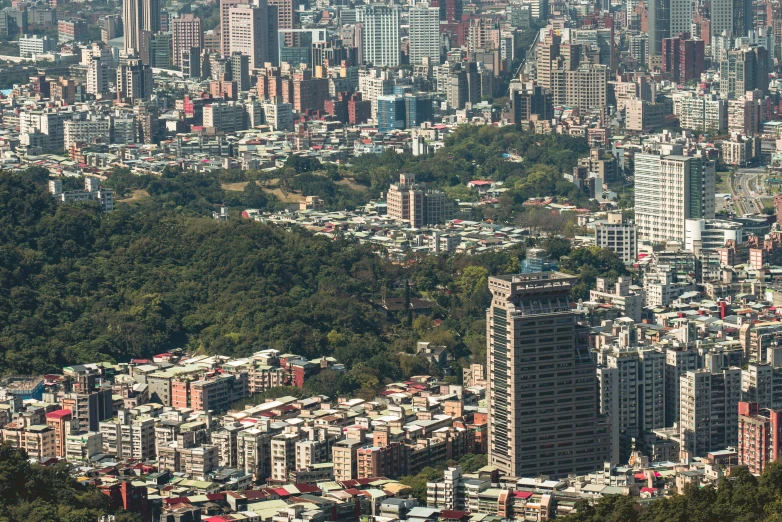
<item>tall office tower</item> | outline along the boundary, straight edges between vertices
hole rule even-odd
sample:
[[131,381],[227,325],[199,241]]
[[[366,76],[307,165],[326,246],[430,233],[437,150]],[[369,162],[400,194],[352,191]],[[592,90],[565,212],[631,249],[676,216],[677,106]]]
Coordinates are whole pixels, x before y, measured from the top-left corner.
[[127,55],[141,56],[144,52],[144,32],[154,34],[160,31],[160,15],[159,0],[125,0],[123,4],[124,48]]
[[651,0],[649,4],[648,17],[649,56],[660,56],[662,52],[662,41],[666,38],[675,37],[682,33],[691,34],[692,14],[692,5],[690,0]]
[[229,9],[228,18],[228,25],[230,36],[228,51],[223,54],[228,57],[234,53],[244,54],[250,57],[250,68],[262,68],[269,55],[267,32],[268,28],[268,12],[265,0],[260,0],[260,6],[256,7],[245,5],[238,5]]
[[[724,52],[720,65],[720,97],[727,98],[740,96],[749,91],[759,89],[762,93],[767,88],[767,72],[764,66],[758,60],[757,48],[743,48]],[[763,84],[764,74],[766,79]]]
[[399,11],[397,7],[377,6],[364,6],[356,8],[357,22],[363,25],[362,47],[363,51],[363,61],[379,67],[394,67],[399,65],[400,59],[399,24]]
[[[294,0],[269,0],[268,5],[276,7],[277,15],[277,27],[280,32],[286,29],[294,29],[295,27]],[[296,45],[295,41],[297,36],[295,33],[287,32],[284,35],[284,42],[286,47],[292,47]]]
[[710,14],[710,25],[709,32],[711,37],[720,36],[724,33],[729,37],[733,35],[734,25],[734,2],[739,0],[712,0]]
[[204,48],[202,19],[188,13],[172,20],[172,43],[173,65],[181,69],[182,67],[182,51],[196,47],[200,48]]
[[648,20],[649,52],[650,56],[659,56],[662,51],[662,40],[666,38],[670,37],[670,0],[650,0],[648,8]]
[[738,444],[738,404],[741,399],[741,368],[733,368],[689,371],[680,379],[680,418],[679,423],[680,431],[681,449],[689,453],[689,457],[704,456],[709,452],[721,450]]
[[641,237],[654,242],[678,242],[683,246],[685,242],[685,219],[713,219],[715,212],[715,161],[700,158],[676,155],[636,154],[635,159],[635,215]]
[[152,35],[148,42],[147,55],[148,64],[154,68],[166,68],[170,67],[172,63],[171,48],[171,34],[162,32]]
[[251,0],[220,0],[220,20],[221,42],[220,51],[223,56],[230,54],[230,47],[231,36],[229,20],[230,22],[230,10],[235,7],[242,5],[251,6]]
[[610,429],[605,418],[598,414],[598,386],[595,365],[590,356],[586,338],[587,329],[576,323],[576,315],[570,310],[568,294],[577,279],[557,272],[490,277],[488,284],[492,295],[491,307],[487,312],[489,435],[489,464],[498,468],[501,474],[523,477],[535,477],[541,475],[564,476],[570,473],[582,474],[601,467],[610,457]]
[[100,58],[94,57],[88,62],[87,73],[87,78],[86,89],[87,93],[97,95],[107,93],[109,90],[108,73],[108,68],[105,63]]
[[406,129],[405,118],[405,100],[403,96],[395,95],[386,95],[378,97],[377,101],[378,105],[377,118],[378,128],[378,132],[389,132],[395,130]]
[[439,8],[433,7],[412,7],[409,12],[409,19],[410,27],[409,31],[410,39],[409,53],[410,57],[410,63],[413,65],[421,65],[426,57],[429,61],[429,65],[440,65],[440,57]]
[[140,59],[124,59],[120,63],[117,69],[117,99],[122,102],[133,104],[138,100],[145,100],[151,96],[153,88],[153,78],[151,68],[147,65],[143,64]]
[[755,25],[754,22],[755,21],[753,0],[733,0],[733,36],[738,37],[743,37],[747,36],[748,32],[753,30]]

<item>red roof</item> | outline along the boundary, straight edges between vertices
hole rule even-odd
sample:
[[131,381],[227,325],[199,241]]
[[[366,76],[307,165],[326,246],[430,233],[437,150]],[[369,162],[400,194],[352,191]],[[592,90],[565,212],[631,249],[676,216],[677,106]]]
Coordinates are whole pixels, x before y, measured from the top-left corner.
[[468,185],[483,186],[490,185],[494,182],[493,181],[487,180],[473,180],[469,182],[468,181]]
[[533,492],[521,491],[517,491],[515,492],[514,493],[514,497],[517,498],[525,499],[525,500],[533,496]]
[[655,493],[658,491],[657,488],[653,488],[646,487],[642,488],[641,488],[640,492],[642,493],[647,492],[651,493]]
[[460,519],[464,517],[469,515],[469,512],[464,511],[448,510],[441,510],[439,518],[444,519]]
[[47,419],[60,419],[64,417],[72,414],[72,411],[68,409],[59,409],[61,410],[57,410],[47,413],[46,416]]
[[271,488],[275,493],[281,496],[290,496],[291,494],[286,489],[282,488]]
[[644,480],[646,479],[646,475],[643,473],[636,473],[635,475],[634,473],[634,478],[638,480]]
[[319,493],[322,491],[318,487],[308,484],[300,483],[302,484],[295,484],[295,486],[299,491],[301,493]]

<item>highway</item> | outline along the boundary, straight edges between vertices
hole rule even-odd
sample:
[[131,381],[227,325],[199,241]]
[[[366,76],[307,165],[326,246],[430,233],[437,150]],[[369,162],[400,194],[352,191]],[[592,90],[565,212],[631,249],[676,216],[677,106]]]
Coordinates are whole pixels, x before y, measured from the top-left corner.
[[729,185],[733,202],[738,210],[738,214],[742,216],[753,214],[762,213],[764,208],[761,198],[765,195],[765,186],[764,181],[767,176],[767,171],[763,168],[744,168],[738,170],[731,176]]

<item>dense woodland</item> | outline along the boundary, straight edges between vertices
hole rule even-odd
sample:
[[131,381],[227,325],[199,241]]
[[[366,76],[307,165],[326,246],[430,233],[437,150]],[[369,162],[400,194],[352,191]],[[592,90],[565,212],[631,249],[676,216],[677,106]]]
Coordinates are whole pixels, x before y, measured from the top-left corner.
[[731,469],[730,478],[722,479],[716,488],[712,486],[702,487],[688,486],[680,493],[664,499],[650,500],[638,505],[637,499],[623,496],[607,496],[592,506],[584,500],[579,503],[577,513],[557,520],[564,522],[776,522],[782,522],[782,463],[778,461],[771,463],[761,476],[757,477],[750,474],[745,466]]
[[[415,172],[420,179],[447,190],[483,176],[505,181],[512,189],[499,206],[509,220],[533,229],[533,235],[577,233],[574,223],[548,211],[520,206],[527,197],[546,194],[579,200],[559,174],[587,150],[585,141],[563,136],[535,136],[512,129],[465,126],[448,139],[448,146],[429,157],[389,154],[357,157],[351,166],[322,165],[315,159],[295,157],[275,172],[239,171],[199,174],[169,168],[160,176],[139,176],[118,168],[107,181],[121,198],[140,190],[149,195],[128,203],[118,202],[114,212],[104,214],[93,204],[59,205],[47,194],[47,171],[35,167],[18,174],[0,173],[0,373],[30,374],[55,371],[68,364],[106,360],[119,362],[179,348],[194,352],[242,356],[267,347],[312,357],[331,354],[350,368],[346,374],[323,373],[309,388],[370,395],[384,383],[425,372],[458,381],[466,361],[485,359],[485,309],[489,301],[488,276],[518,272],[527,246],[540,245],[559,261],[562,269],[580,276],[572,299],[585,298],[596,277],[626,274],[624,265],[610,252],[597,249],[574,249],[565,238],[539,240],[533,237],[515,249],[474,256],[410,256],[401,263],[391,263],[367,245],[361,245],[348,237],[334,241],[299,229],[286,229],[238,219],[238,211],[245,208],[282,209],[281,201],[263,189],[264,176],[273,176],[305,194],[323,195],[333,209],[352,201],[355,207],[384,190],[402,172]],[[435,304],[432,316],[382,316],[373,305],[384,298],[405,296],[430,298]],[[418,339],[448,346],[453,368],[434,368],[413,353]],[[211,212],[223,204],[230,208],[234,216],[227,224],[211,220]],[[506,162],[500,156],[505,149],[524,156],[523,163]],[[224,190],[225,183],[254,180],[239,191]],[[65,189],[78,188],[82,180],[66,178]],[[342,176],[351,176],[352,187],[336,183]]]
[[[67,466],[63,463],[47,467],[30,464],[24,451],[13,448],[7,444],[0,444],[0,522],[94,522],[107,515],[114,514],[108,507],[109,498],[94,487],[80,484],[69,475]],[[125,512],[115,513],[115,522],[135,522],[140,519],[135,515]]]

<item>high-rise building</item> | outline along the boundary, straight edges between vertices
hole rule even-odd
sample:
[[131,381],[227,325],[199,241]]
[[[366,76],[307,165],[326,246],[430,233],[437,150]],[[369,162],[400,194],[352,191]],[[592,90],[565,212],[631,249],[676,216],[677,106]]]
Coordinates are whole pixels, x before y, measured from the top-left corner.
[[565,476],[571,473],[582,474],[601,467],[610,457],[610,430],[607,420],[598,413],[598,385],[595,365],[589,353],[586,329],[578,324],[569,304],[569,294],[576,278],[557,272],[490,277],[488,284],[493,297],[487,313],[489,440],[489,464],[504,474],[520,477]]
[[710,370],[704,369],[688,372],[680,378],[680,417],[679,422],[681,446],[682,450],[688,452],[690,457],[705,456],[708,452],[725,449],[729,446],[737,447],[738,441],[738,404],[741,398],[741,368],[727,368]]
[[139,102],[134,105],[134,114],[137,124],[137,142],[149,144],[157,142],[159,130],[159,109],[156,104],[149,102]]
[[534,115],[540,120],[550,120],[553,116],[553,97],[550,91],[538,85],[517,83],[512,82],[510,88],[510,101],[511,105],[510,116],[512,122],[518,124],[524,121],[529,121]]
[[133,104],[137,100],[144,100],[151,96],[153,88],[153,78],[150,66],[144,64],[138,59],[124,59],[120,63],[117,69],[117,99],[123,102]]
[[387,194],[388,215],[398,220],[409,222],[411,227],[418,228],[427,225],[440,223],[453,217],[453,202],[448,200],[442,192],[425,190],[424,185],[416,183],[414,174],[401,174],[399,183],[391,184]]
[[230,36],[225,57],[236,53],[244,54],[250,57],[250,68],[262,68],[264,63],[269,60],[268,19],[268,10],[265,1],[261,0],[260,5],[255,7],[247,5],[237,5],[228,9],[228,29]]
[[749,136],[753,136],[760,133],[761,128],[761,124],[764,120],[764,109],[763,96],[761,90],[747,91],[744,95],[737,98],[728,100],[728,131],[731,133],[737,133]]
[[693,80],[698,80],[701,73],[705,70],[703,56],[704,58],[704,42],[701,40],[691,40],[680,37],[664,38],[662,46],[662,69],[663,73],[669,74],[674,80],[683,83]]
[[182,60],[182,51],[190,49],[194,47],[203,48],[204,44],[203,39],[203,26],[201,18],[197,17],[189,13],[173,19],[171,23],[172,29],[172,45],[173,65],[181,69],[183,67]]
[[389,132],[395,130],[405,129],[405,100],[403,96],[393,95],[378,96],[378,109],[377,114],[378,132]]
[[411,65],[421,65],[427,57],[429,65],[439,65],[440,61],[440,55],[439,8],[435,7],[414,7],[409,10],[409,19],[410,27],[409,32],[410,38],[409,53]]
[[635,224],[626,222],[622,218],[621,213],[609,213],[607,222],[602,222],[595,225],[595,243],[598,247],[608,249],[612,251],[626,264],[632,264],[636,262],[637,258],[637,228]]
[[[621,448],[625,451],[620,451],[620,461],[625,461],[630,453],[631,439],[639,437],[643,432],[664,427],[665,420],[664,409],[665,405],[664,386],[665,354],[661,351],[650,349],[638,349],[631,347],[615,346],[606,354],[604,368],[617,370],[616,378],[609,380],[601,378],[601,412],[611,417],[611,429],[618,430]],[[605,390],[606,382],[611,382],[610,390]],[[618,406],[612,405],[613,400],[618,402]]]
[[780,444],[782,440],[782,413],[778,410],[761,408],[756,402],[739,402],[738,423],[738,453],[739,465],[747,466],[752,474],[762,474],[768,463],[778,459],[780,455]]
[[230,55],[231,73],[231,78],[237,85],[238,91],[248,91],[250,88],[250,57],[238,52],[234,52]]
[[662,41],[667,38],[675,37],[682,33],[691,34],[692,14],[692,3],[688,0],[650,0],[648,8],[648,20],[649,52],[650,56],[660,56],[662,52]]
[[696,218],[714,219],[715,209],[715,164],[713,160],[677,155],[635,154],[635,216],[641,237],[656,242],[678,242],[683,246],[685,242],[685,220]]
[[111,40],[123,35],[123,24],[121,15],[108,15],[101,18],[99,22],[101,30],[101,41],[107,43]]
[[159,0],[124,0],[123,6],[124,46],[125,53],[129,56],[142,56],[144,54],[144,45],[145,37],[142,33],[154,34],[160,31],[160,11]]
[[720,65],[720,95],[724,98],[741,96],[747,91],[758,89],[762,92],[766,90],[768,85],[768,72],[765,65],[768,51],[763,47],[745,48],[730,50],[724,53]]
[[86,89],[87,93],[98,95],[108,93],[109,89],[108,74],[108,68],[105,63],[99,58],[93,58],[88,62],[87,73],[87,78]]
[[408,94],[404,96],[405,106],[405,120],[406,128],[414,128],[418,127],[425,122],[432,122],[434,117],[433,104],[433,99],[431,95],[423,94],[418,94],[414,95]]
[[399,17],[399,9],[395,7],[372,5],[374,6],[361,6],[356,9],[357,22],[363,25],[362,47],[363,55],[363,61],[379,67],[394,67],[400,64]]
[[[267,5],[274,7],[276,10],[276,17],[278,30],[282,31],[286,29],[294,29],[295,27],[294,0],[269,0]],[[296,34],[291,32],[286,32],[283,37],[285,46],[292,47],[296,45]]]

